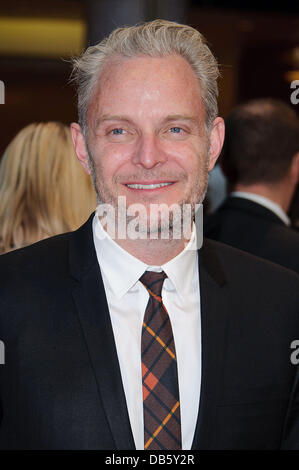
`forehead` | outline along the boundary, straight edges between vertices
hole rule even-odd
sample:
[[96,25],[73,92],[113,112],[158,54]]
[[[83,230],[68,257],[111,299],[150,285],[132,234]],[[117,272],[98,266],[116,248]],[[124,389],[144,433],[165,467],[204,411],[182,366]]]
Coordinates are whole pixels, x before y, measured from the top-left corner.
[[177,54],[165,57],[146,57],[142,56],[133,58],[115,58],[106,63],[95,88],[90,108],[90,113],[117,114],[127,112],[139,114],[144,112],[160,114],[167,110],[171,114],[190,113],[194,114],[203,113],[202,93],[199,81],[189,63],[182,57]]

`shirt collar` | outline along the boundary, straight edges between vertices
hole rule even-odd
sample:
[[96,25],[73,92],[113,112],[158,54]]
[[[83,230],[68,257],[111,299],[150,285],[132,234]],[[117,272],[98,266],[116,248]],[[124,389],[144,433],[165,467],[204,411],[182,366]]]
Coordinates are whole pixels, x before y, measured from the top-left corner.
[[274,213],[288,226],[291,224],[289,217],[287,215],[279,205],[268,198],[255,194],[243,191],[235,191],[230,194],[230,196],[237,197],[242,197],[257,203],[265,207]]
[[190,286],[192,286],[194,277],[194,271],[197,265],[197,257],[196,228],[194,222],[193,225],[192,232],[190,240],[184,249],[175,257],[166,263],[162,267],[163,271],[165,272],[170,280],[173,284],[176,290],[183,299],[189,295],[190,290]]
[[179,294],[179,295],[185,298],[192,283],[197,258],[196,231],[194,223],[191,238],[184,250],[175,257],[163,265],[159,266],[150,266],[140,260],[129,253],[117,244],[108,234],[104,229],[98,217],[97,212],[95,212],[92,226],[94,243],[99,264],[103,275],[110,288],[115,296],[120,299],[131,289],[136,285],[142,275],[146,270],[159,271],[163,270]]

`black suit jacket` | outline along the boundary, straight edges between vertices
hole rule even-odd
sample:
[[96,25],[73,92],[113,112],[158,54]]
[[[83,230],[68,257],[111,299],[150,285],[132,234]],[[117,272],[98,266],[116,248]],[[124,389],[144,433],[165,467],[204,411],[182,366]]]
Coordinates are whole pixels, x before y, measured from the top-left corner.
[[[91,218],[78,231],[57,236],[0,257],[0,338],[5,344],[5,364],[0,366],[0,398],[1,402],[0,449],[134,449],[134,445],[104,288],[92,238]],[[297,434],[298,413],[296,409],[297,389],[293,386],[296,368],[290,361],[290,343],[299,337],[299,277],[294,273],[216,242],[205,241],[199,255],[202,334],[202,381],[199,413],[192,449],[277,449],[282,446],[299,448],[299,438]]]
[[225,243],[276,263],[293,270],[299,273],[299,233],[291,228],[286,226],[281,219],[268,209],[259,204],[244,198],[236,197],[228,197],[216,212],[205,217],[204,222],[204,233],[206,237]]

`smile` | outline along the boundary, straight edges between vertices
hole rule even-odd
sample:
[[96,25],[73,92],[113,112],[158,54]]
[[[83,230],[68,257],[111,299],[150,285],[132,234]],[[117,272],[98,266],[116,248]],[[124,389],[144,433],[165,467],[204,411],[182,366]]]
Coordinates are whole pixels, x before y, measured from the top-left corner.
[[169,182],[165,183],[159,183],[153,184],[155,183],[149,184],[126,184],[126,186],[132,189],[155,189],[168,186],[173,184],[172,182]]

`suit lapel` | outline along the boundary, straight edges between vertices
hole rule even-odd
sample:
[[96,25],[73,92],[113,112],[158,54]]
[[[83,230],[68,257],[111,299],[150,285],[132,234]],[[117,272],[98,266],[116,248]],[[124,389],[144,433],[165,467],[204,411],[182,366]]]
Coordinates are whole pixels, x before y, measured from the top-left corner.
[[102,279],[96,255],[92,237],[92,215],[87,223],[73,234],[70,244],[69,257],[72,275],[75,280],[72,293],[77,308],[79,319],[83,332],[97,384],[100,397],[102,402],[115,444],[115,449],[135,449],[126,403],[111,322]]
[[199,253],[199,265],[201,312],[202,346],[202,374],[201,389],[199,411],[192,449],[210,449],[212,434],[215,418],[216,404],[219,399],[223,385],[223,381],[222,374],[224,369],[225,351],[227,340],[228,321],[227,302],[224,297],[225,293],[224,286],[226,282],[222,266],[213,248],[212,250],[208,240],[204,240],[204,244]]

